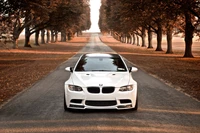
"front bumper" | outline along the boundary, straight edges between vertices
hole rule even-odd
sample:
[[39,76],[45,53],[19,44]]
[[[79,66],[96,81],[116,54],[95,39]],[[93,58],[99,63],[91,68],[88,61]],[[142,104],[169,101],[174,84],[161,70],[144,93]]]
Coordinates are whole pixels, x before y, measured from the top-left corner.
[[66,104],[68,108],[79,109],[119,109],[117,110],[124,109],[128,109],[135,108],[137,96],[137,86],[134,86],[134,88],[132,91],[128,91],[124,92],[119,91],[119,88],[115,88],[115,90],[113,93],[105,94],[101,93],[101,92],[97,94],[91,93],[88,92],[87,89],[82,89],[84,90],[80,92],[70,91],[66,86],[65,89],[65,96]]

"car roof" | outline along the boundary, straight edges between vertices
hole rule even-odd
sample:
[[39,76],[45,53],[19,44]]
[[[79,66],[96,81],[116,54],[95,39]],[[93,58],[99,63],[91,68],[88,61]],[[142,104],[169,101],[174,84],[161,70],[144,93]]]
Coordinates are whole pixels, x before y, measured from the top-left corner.
[[84,54],[83,57],[109,57],[120,58],[119,54],[114,54],[100,53],[87,53],[89,54]]

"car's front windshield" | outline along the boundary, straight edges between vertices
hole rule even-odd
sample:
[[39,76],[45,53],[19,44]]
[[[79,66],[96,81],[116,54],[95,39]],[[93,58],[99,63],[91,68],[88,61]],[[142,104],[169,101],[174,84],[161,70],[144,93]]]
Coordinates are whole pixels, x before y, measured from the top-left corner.
[[107,57],[86,57],[88,56],[81,58],[75,69],[75,71],[116,71],[114,72],[119,71],[127,71],[126,67],[125,66],[125,65],[121,59],[121,58],[113,56]]

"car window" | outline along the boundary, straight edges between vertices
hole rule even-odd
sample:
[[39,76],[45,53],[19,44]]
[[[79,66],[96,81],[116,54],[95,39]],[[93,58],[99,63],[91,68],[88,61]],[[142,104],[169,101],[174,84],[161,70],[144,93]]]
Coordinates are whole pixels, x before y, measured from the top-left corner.
[[126,67],[125,66],[125,65],[121,59],[122,58],[114,57],[110,56],[112,57],[84,57],[80,60],[75,69],[75,71],[127,71]]

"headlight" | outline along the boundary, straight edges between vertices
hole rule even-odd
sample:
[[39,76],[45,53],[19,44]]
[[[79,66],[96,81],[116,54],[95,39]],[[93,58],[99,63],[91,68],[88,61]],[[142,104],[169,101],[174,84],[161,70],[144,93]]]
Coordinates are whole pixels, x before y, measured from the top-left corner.
[[128,86],[124,86],[120,87],[119,91],[132,91],[133,89],[133,85],[126,85]]
[[68,85],[69,89],[69,90],[74,91],[83,91],[81,87],[73,85]]

